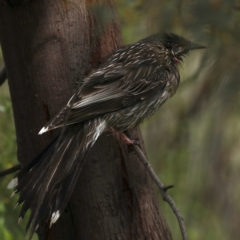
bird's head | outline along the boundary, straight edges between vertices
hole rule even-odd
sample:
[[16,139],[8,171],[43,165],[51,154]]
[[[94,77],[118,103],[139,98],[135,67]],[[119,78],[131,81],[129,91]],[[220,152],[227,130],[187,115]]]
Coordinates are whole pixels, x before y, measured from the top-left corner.
[[183,57],[191,50],[197,49],[201,49],[206,48],[205,46],[193,43],[182,37],[172,33],[168,34],[164,34],[163,37],[163,43],[162,41],[163,46],[165,49],[169,59],[172,62],[179,63],[181,62]]

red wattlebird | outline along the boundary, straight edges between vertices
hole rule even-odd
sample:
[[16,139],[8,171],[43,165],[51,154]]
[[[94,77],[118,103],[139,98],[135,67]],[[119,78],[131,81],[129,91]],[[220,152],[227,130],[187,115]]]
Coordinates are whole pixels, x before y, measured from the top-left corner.
[[[164,102],[176,92],[180,79],[178,68],[186,54],[191,50],[205,48],[200,45],[194,44],[187,40],[174,34],[169,34],[157,34],[130,45],[121,47],[112,53],[101,66],[83,79],[83,83],[66,105],[53,119],[42,128],[39,134],[61,127],[67,126],[61,139],[56,138],[28,165],[23,167],[9,184],[8,188],[14,188],[14,192],[19,194],[17,205],[23,203],[20,214],[19,221],[23,218],[27,210],[31,208],[31,214],[25,231],[31,227],[30,239],[42,220],[49,222],[49,227],[56,222],[64,210],[68,202],[85,161],[87,154],[98,138],[107,128],[122,132],[137,126],[156,112]],[[126,135],[122,134],[127,143],[133,143]]]

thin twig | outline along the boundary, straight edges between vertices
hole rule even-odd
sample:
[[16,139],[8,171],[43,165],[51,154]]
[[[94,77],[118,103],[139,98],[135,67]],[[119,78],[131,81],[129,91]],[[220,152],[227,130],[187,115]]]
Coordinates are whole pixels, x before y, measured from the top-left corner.
[[4,66],[3,68],[0,72],[0,86],[6,81],[7,77],[6,69]]
[[164,201],[165,201],[169,204],[174,213],[175,214],[178,221],[182,236],[183,240],[188,240],[186,229],[183,218],[180,212],[172,198],[167,194],[167,190],[174,186],[164,186],[164,185],[158,177],[156,173],[154,171],[152,167],[148,161],[146,157],[142,151],[137,145],[133,145],[134,150],[145,167],[149,173],[151,177],[159,188],[161,192]]
[[19,165],[15,165],[14,167],[7,169],[3,171],[0,171],[0,177],[3,177],[7,175],[15,172],[21,169],[21,164],[17,164]]

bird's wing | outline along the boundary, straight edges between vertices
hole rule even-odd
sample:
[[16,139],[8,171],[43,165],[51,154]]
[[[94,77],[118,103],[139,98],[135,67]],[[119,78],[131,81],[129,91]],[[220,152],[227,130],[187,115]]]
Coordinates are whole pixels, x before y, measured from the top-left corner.
[[[142,63],[137,62],[135,64],[129,64],[129,66],[118,63],[111,64],[105,67],[104,66],[88,76],[79,90],[69,101],[67,105],[42,129],[40,133],[45,132],[60,127],[84,121],[97,116],[124,108],[143,100],[150,96],[153,91],[163,89],[169,76],[169,72],[164,68],[142,60]],[[141,68],[138,64],[142,64]]]

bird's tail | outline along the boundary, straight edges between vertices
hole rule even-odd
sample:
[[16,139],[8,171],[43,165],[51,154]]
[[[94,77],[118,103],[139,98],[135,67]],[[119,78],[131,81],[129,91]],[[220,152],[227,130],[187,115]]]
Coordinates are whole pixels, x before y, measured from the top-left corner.
[[99,118],[92,119],[94,120],[84,122],[80,125],[74,126],[67,128],[60,140],[57,136],[41,153],[26,166],[22,168],[8,186],[10,188],[14,188],[14,193],[19,193],[19,197],[17,205],[23,203],[19,218],[20,222],[28,209],[31,209],[31,214],[26,227],[27,232],[30,226],[30,239],[42,220],[49,222],[49,227],[56,222],[64,210],[73,190],[79,175],[82,169],[88,152],[106,127],[105,121]]

